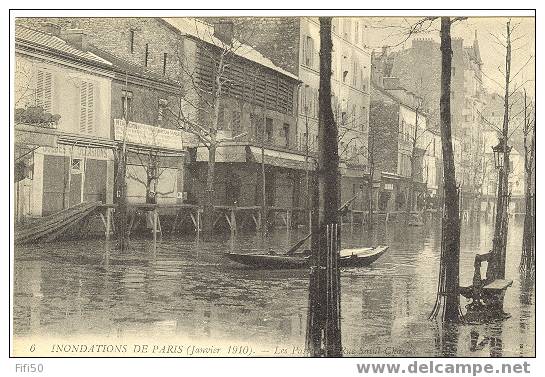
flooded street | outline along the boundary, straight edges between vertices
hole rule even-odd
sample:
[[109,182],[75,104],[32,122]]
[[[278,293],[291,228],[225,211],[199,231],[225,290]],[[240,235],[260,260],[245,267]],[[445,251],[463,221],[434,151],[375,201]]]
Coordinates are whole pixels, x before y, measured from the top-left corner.
[[[253,253],[272,250],[281,253],[306,234],[306,230],[291,231],[289,240],[285,229],[278,229],[264,241],[252,233],[240,234],[233,240],[226,236],[218,236],[217,242],[205,242],[190,236],[174,238],[166,237],[154,247],[150,239],[133,240],[129,251],[122,254],[104,240],[69,241],[16,247],[13,288],[14,336],[26,347],[26,339],[41,338],[61,339],[65,342],[94,339],[118,344],[128,340],[153,341],[160,339],[169,344],[193,342],[208,345],[251,345],[253,355],[274,356],[301,356],[295,349],[304,349],[308,298],[308,270],[282,271],[253,270],[226,260],[221,254],[230,251]],[[356,226],[351,234],[349,226],[343,226],[343,247],[384,244],[390,245],[389,251],[369,267],[342,270],[342,339],[346,356],[535,356],[535,301],[532,282],[521,283],[518,269],[521,250],[522,224],[519,220],[510,222],[506,278],[514,280],[505,297],[505,311],[512,316],[503,322],[445,328],[426,319],[435,303],[440,251],[440,220],[427,221],[424,227],[408,227],[404,224],[378,224],[371,236]],[[474,253],[491,249],[492,225],[481,222],[480,226],[462,224],[460,279],[462,285],[472,282]],[[461,299],[464,311],[467,300]]]

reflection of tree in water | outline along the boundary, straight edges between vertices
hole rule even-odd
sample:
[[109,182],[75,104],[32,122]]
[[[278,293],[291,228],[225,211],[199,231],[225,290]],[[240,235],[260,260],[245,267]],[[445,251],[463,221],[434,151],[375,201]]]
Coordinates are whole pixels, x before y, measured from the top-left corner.
[[532,316],[534,310],[532,306],[534,300],[535,278],[534,274],[525,270],[520,272],[519,301],[521,305],[519,319],[519,336],[520,334],[519,350],[520,356],[524,356],[527,352],[526,349],[528,344],[526,341],[528,336],[533,337],[535,330],[531,325],[533,322]]
[[531,305],[533,300],[533,296],[535,284],[535,277],[532,273],[520,272],[520,281],[519,300],[522,305]]
[[503,340],[502,336],[503,330],[503,321],[498,321],[484,326],[484,334],[482,338],[479,332],[479,327],[475,326],[470,333],[470,351],[475,352],[483,349],[488,346],[491,357],[503,357]]
[[453,323],[445,322],[441,323],[435,322],[435,342],[436,356],[449,357],[456,357],[458,349],[459,329],[457,324]]

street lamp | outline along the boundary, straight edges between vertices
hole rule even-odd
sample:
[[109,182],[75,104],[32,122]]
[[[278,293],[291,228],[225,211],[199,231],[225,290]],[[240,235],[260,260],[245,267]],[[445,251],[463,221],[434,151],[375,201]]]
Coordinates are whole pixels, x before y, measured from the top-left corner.
[[496,169],[503,169],[504,167],[504,150],[506,147],[507,151],[507,154],[509,154],[511,150],[512,146],[505,146],[505,142],[503,137],[501,137],[498,144],[497,145],[492,147],[494,155],[495,165]]

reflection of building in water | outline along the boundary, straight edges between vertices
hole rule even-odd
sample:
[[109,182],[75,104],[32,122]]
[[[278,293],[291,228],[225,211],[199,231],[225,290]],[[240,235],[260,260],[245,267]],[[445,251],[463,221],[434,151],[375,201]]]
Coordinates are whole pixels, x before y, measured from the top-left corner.
[[[14,333],[18,334],[23,333],[28,333],[34,335],[39,333],[41,328],[41,305],[43,297],[41,286],[42,276],[41,266],[39,262],[30,262],[23,266],[19,264],[14,265],[14,285],[13,289],[15,302],[14,307],[14,316],[18,320],[14,320]],[[16,310],[19,314],[15,315]],[[21,321],[22,317],[26,320]]]

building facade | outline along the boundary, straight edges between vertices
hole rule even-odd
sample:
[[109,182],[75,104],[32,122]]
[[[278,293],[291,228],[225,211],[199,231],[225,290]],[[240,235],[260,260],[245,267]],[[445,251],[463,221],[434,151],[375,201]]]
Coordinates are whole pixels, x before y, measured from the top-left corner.
[[[339,131],[339,152],[341,159],[341,168],[342,201],[358,196],[352,207],[358,209],[367,208],[367,196],[365,192],[369,181],[368,150],[370,88],[369,83],[371,63],[366,28],[361,21],[356,18],[337,17],[332,19],[332,39],[333,43],[332,64],[332,105]],[[291,18],[279,17],[253,17],[251,18],[230,18],[237,25],[241,25],[244,30],[252,30],[245,40],[278,66],[297,76],[301,82],[297,97],[298,104],[297,117],[296,149],[313,157],[317,150],[318,121],[319,53],[320,40],[319,31],[319,20],[315,17],[295,17]]]
[[420,99],[400,86],[397,78],[387,77],[373,80],[371,86],[371,103],[369,143],[373,160],[374,180],[380,182],[379,189],[374,196],[375,204],[379,211],[396,211],[415,210],[424,208],[428,194],[426,185],[429,178],[427,171],[430,164],[434,138],[427,131],[427,115],[420,110]]
[[[80,50],[57,36],[17,24],[16,29],[15,116],[15,166],[25,166],[24,174],[17,175],[16,190],[16,220],[23,220],[27,217],[44,216],[67,208],[85,201],[99,201],[112,204],[113,198],[114,164],[113,143],[111,139],[110,110],[112,80],[111,63],[87,51]],[[64,35],[68,39],[74,36],[68,32]]]
[[[459,38],[452,38],[451,107],[451,117],[453,137],[460,139],[462,157],[456,173],[458,182],[462,190],[462,208],[468,210],[476,209],[480,190],[478,183],[482,180],[483,166],[482,152],[483,146],[483,123],[480,115],[484,106],[484,89],[482,83],[482,66],[477,35],[470,46],[464,46],[464,41]],[[375,64],[373,73],[377,75],[399,77],[402,86],[422,97],[423,101],[423,106],[429,117],[429,128],[439,130],[439,112],[441,65],[440,44],[433,39],[417,38],[412,41],[411,47],[400,51],[390,52],[387,47],[374,57],[381,64]],[[440,189],[439,195],[443,195]]]

